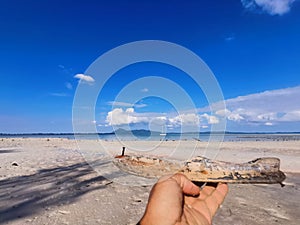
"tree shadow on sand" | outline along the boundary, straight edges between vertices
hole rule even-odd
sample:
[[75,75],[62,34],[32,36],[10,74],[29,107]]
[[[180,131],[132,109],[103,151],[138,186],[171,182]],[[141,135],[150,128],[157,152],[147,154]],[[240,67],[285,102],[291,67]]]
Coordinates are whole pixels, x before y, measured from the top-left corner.
[[76,201],[81,196],[89,192],[107,187],[107,182],[102,182],[106,180],[103,176],[99,176],[87,163],[83,162],[66,166],[40,170],[34,174],[30,175],[13,177],[0,181],[0,223],[3,223],[35,214],[50,207],[65,204],[69,204]]
[[4,154],[8,153],[12,153],[19,152],[19,150],[17,149],[0,149],[0,154],[3,153],[3,154],[6,153]]

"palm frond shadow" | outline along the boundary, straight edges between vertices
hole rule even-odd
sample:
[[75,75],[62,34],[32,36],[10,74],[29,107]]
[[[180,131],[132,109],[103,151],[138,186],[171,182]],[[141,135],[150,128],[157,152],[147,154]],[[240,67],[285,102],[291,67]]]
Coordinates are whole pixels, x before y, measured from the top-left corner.
[[106,180],[103,176],[99,176],[87,163],[83,162],[65,166],[46,169],[42,169],[31,175],[13,177],[0,181],[0,223],[4,223],[13,220],[38,213],[39,211],[44,210],[50,207],[74,202],[81,196],[89,192],[107,187],[102,181]]

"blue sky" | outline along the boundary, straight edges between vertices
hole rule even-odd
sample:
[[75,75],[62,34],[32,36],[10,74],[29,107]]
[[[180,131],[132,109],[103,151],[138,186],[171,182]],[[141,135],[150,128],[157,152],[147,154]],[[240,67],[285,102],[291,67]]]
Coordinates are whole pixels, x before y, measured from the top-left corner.
[[[98,81],[93,74],[85,74],[88,67],[102,54],[116,47],[130,42],[144,40],[161,40],[175,43],[185,47],[200,56],[213,72],[223,92],[227,110],[220,110],[216,103],[209,108],[203,91],[183,72],[171,66],[158,63],[142,63],[129,66],[117,72],[107,83],[99,96],[95,110],[95,121],[91,121],[100,132],[110,131],[114,127],[122,127],[127,124],[132,128],[156,128],[164,125],[170,131],[178,131],[183,126],[196,125],[206,132],[224,116],[227,121],[227,131],[300,131],[300,12],[300,0],[236,0],[150,1],[116,1],[96,1],[46,0],[42,1],[2,0],[0,10],[0,95],[0,133],[46,132],[72,132],[72,111],[74,94],[79,83],[92,87]],[[115,102],[119,92],[131,82],[147,76],[157,76],[171,80],[183,88],[194,102],[196,113],[183,104],[175,107],[166,99],[151,96],[143,98],[136,102]],[[142,93],[148,93],[153,84],[149,83],[137,88]],[[179,112],[176,107],[185,109]]]

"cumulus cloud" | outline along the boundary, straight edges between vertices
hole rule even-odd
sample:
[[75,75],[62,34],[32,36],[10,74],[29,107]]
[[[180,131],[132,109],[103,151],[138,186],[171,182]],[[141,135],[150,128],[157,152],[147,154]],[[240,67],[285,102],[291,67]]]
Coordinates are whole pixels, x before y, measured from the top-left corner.
[[261,10],[271,15],[282,15],[290,11],[290,10],[292,3],[296,0],[241,0],[242,3],[245,8],[249,10],[254,11]]
[[[165,125],[170,128],[173,128],[185,126],[198,126],[200,123],[199,115],[195,114],[181,114],[174,116],[167,116],[157,113],[139,113],[135,112],[134,108],[130,108],[124,109],[120,108],[116,108],[109,112],[108,113],[106,119],[106,123],[111,126],[120,126],[128,124],[149,123],[153,123],[157,125]],[[215,123],[214,118],[207,115],[206,119],[210,121],[211,123]]]
[[229,116],[231,113],[232,112],[227,109],[223,109],[222,110],[218,110],[214,113],[217,115],[222,116]]
[[227,118],[229,119],[227,120],[236,121],[240,121],[245,119],[243,116],[237,113],[231,113]]
[[122,103],[118,104],[124,108],[115,108],[107,114],[106,121],[107,125],[115,125],[136,124],[141,123],[148,124],[153,123],[160,126],[164,125],[170,129],[179,128],[185,126],[208,128],[214,124],[218,124],[224,117],[231,123],[239,124],[244,127],[250,125],[273,126],[288,122],[300,122],[300,86],[297,87],[266,91],[225,100],[226,109],[221,108],[220,104],[216,103],[206,107],[198,109],[198,113],[184,112],[175,115],[149,112],[147,113],[137,113],[132,106]]
[[73,77],[79,79],[80,81],[84,81],[88,83],[92,83],[95,82],[94,78],[88,75],[82,74],[77,74]]
[[215,113],[216,115],[227,118],[229,120],[235,121],[239,121],[244,120],[244,119],[245,118],[238,113],[242,110],[239,108],[233,112],[227,109],[223,110],[217,110]]
[[132,108],[128,108],[125,110],[124,110],[121,108],[116,108],[109,112],[106,118],[106,121],[109,125],[114,126],[122,125],[127,124],[131,124],[144,122],[148,122],[149,120],[147,117],[139,116],[134,113],[134,109]]
[[177,116],[169,118],[168,120],[169,124],[175,127],[184,126],[190,126],[199,125],[200,120],[197,114],[190,113],[188,114],[181,114]]
[[277,120],[281,121],[286,122],[291,122],[300,121],[300,110],[293,110],[295,111],[291,111],[284,114]]
[[252,94],[245,96],[240,96],[236,98],[226,100],[225,103],[227,108],[222,110],[220,109],[218,104],[211,105],[217,116],[223,116],[232,121],[238,122],[255,123],[259,123],[263,124],[268,125],[278,122],[300,122],[300,86],[297,87],[282,89],[267,91],[259,93]]
[[208,115],[207,113],[205,113],[201,115],[200,114],[200,118],[202,118],[206,119],[207,123],[210,124],[215,124],[219,123],[219,120],[216,116],[212,115]]

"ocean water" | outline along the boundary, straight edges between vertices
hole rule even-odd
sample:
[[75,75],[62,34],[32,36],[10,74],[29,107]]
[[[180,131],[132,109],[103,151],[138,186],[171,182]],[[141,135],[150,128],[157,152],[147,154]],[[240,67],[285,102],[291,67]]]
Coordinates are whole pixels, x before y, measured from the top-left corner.
[[211,141],[223,141],[228,142],[235,141],[296,141],[300,140],[300,133],[228,133],[224,134],[194,133],[186,133],[182,134],[176,133],[169,133],[164,136],[157,133],[147,135],[143,134],[135,134],[127,133],[125,134],[67,134],[0,134],[0,138],[60,138],[75,139],[98,140],[96,139],[111,141],[115,141],[119,140],[126,141],[126,140],[131,141],[157,141],[161,140],[166,141],[188,140]]

